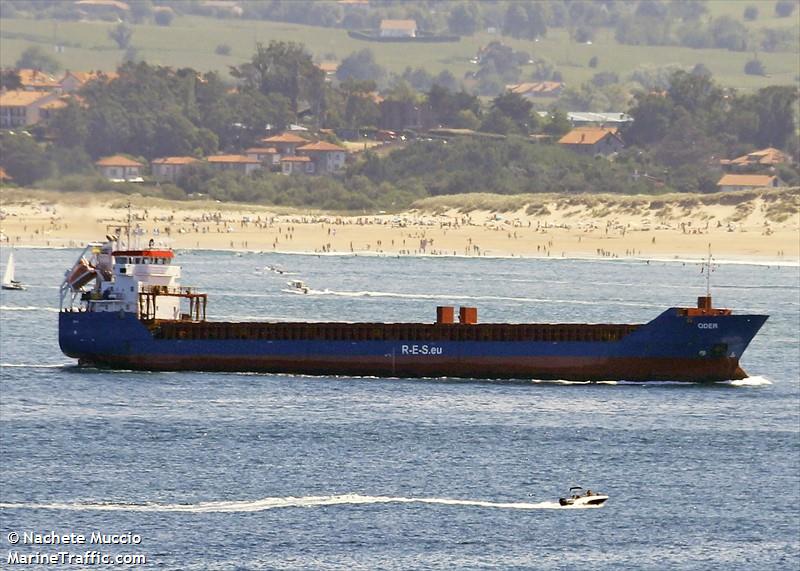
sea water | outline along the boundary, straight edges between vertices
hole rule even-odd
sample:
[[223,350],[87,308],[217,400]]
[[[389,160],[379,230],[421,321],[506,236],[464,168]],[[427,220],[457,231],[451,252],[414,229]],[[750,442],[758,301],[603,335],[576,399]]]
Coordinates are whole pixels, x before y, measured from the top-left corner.
[[[741,360],[751,377],[742,382],[707,384],[603,384],[327,377],[255,374],[153,373],[79,368],[59,351],[57,340],[58,287],[77,250],[17,250],[18,277],[30,287],[26,292],[1,292],[0,306],[0,568],[16,569],[22,555],[41,554],[31,568],[86,568],[88,557],[145,556],[128,568],[187,569],[519,569],[664,570],[797,569],[800,564],[800,353],[800,278],[797,266],[718,264],[711,277],[715,305],[771,316]],[[706,290],[701,265],[687,262],[361,257],[179,251],[185,283],[209,292],[208,318],[221,320],[434,321],[436,305],[477,305],[480,322],[645,322],[669,306],[690,305]],[[560,509],[556,500],[572,485],[588,486],[611,496],[602,509]],[[41,557],[60,552],[86,557],[82,564],[43,565]],[[311,293],[292,293],[289,280],[304,280]]]

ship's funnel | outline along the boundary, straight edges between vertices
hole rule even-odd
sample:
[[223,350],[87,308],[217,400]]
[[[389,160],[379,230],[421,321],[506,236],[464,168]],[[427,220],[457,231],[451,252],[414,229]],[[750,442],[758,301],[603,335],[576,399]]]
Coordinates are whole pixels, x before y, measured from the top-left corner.
[[712,298],[709,294],[708,296],[699,296],[697,299],[697,308],[704,310],[712,310]]

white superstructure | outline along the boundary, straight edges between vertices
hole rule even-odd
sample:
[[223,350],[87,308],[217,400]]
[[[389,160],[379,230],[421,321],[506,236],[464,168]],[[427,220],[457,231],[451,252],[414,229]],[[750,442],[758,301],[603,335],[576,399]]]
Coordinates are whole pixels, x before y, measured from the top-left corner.
[[66,274],[61,287],[61,310],[135,313],[138,317],[146,319],[181,319],[181,301],[185,293],[180,287],[181,266],[173,265],[173,252],[168,249],[151,248],[135,250],[116,250],[117,241],[111,240],[105,243],[92,243],[85,248],[74,265]]

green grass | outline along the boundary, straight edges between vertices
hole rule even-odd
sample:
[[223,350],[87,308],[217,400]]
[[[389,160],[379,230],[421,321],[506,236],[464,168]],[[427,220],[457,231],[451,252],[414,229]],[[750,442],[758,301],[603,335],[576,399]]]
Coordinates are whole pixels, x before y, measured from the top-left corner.
[[[135,25],[132,45],[137,48],[139,57],[154,64],[227,72],[228,67],[250,59],[257,41],[286,40],[302,42],[318,60],[331,52],[341,59],[354,51],[367,47],[373,51],[378,62],[391,71],[400,72],[407,66],[424,67],[434,74],[447,68],[458,78],[478,68],[469,62],[480,47],[497,38],[519,50],[525,50],[535,57],[545,57],[555,63],[569,85],[578,85],[601,71],[614,71],[624,80],[638,66],[676,64],[689,67],[701,62],[707,66],[721,86],[754,89],[774,84],[794,84],[800,74],[800,59],[796,53],[759,53],[769,77],[748,76],[743,73],[744,63],[753,57],[751,53],[669,47],[628,46],[616,44],[612,29],[601,29],[592,45],[580,45],[567,41],[567,32],[562,29],[549,29],[547,37],[538,42],[518,40],[485,34],[462,38],[460,42],[440,44],[400,44],[363,42],[349,38],[344,30],[265,21],[221,20],[192,16],[176,17],[171,26]],[[25,48],[35,44],[50,49],[54,37],[67,46],[63,53],[54,54],[65,69],[84,70],[96,69],[113,70],[122,61],[123,53],[106,35],[115,24],[104,22],[65,22],[52,20],[6,19],[0,23],[0,66],[11,67]],[[718,15],[723,9],[739,19],[746,4],[758,4],[762,19],[747,24],[750,28],[793,25],[797,18],[778,19],[765,17],[773,14],[774,2],[709,2],[713,14]],[[213,52],[218,44],[227,44],[232,48],[229,56],[218,56]],[[599,61],[598,68],[588,68],[588,62],[595,55]],[[529,79],[531,70],[523,68],[523,80]]]

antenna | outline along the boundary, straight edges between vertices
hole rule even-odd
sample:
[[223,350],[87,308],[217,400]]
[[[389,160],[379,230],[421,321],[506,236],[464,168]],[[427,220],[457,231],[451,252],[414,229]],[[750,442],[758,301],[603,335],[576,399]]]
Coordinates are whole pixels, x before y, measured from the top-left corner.
[[706,264],[706,296],[710,298],[710,276],[712,269],[712,263],[711,242],[708,245],[708,256]]

